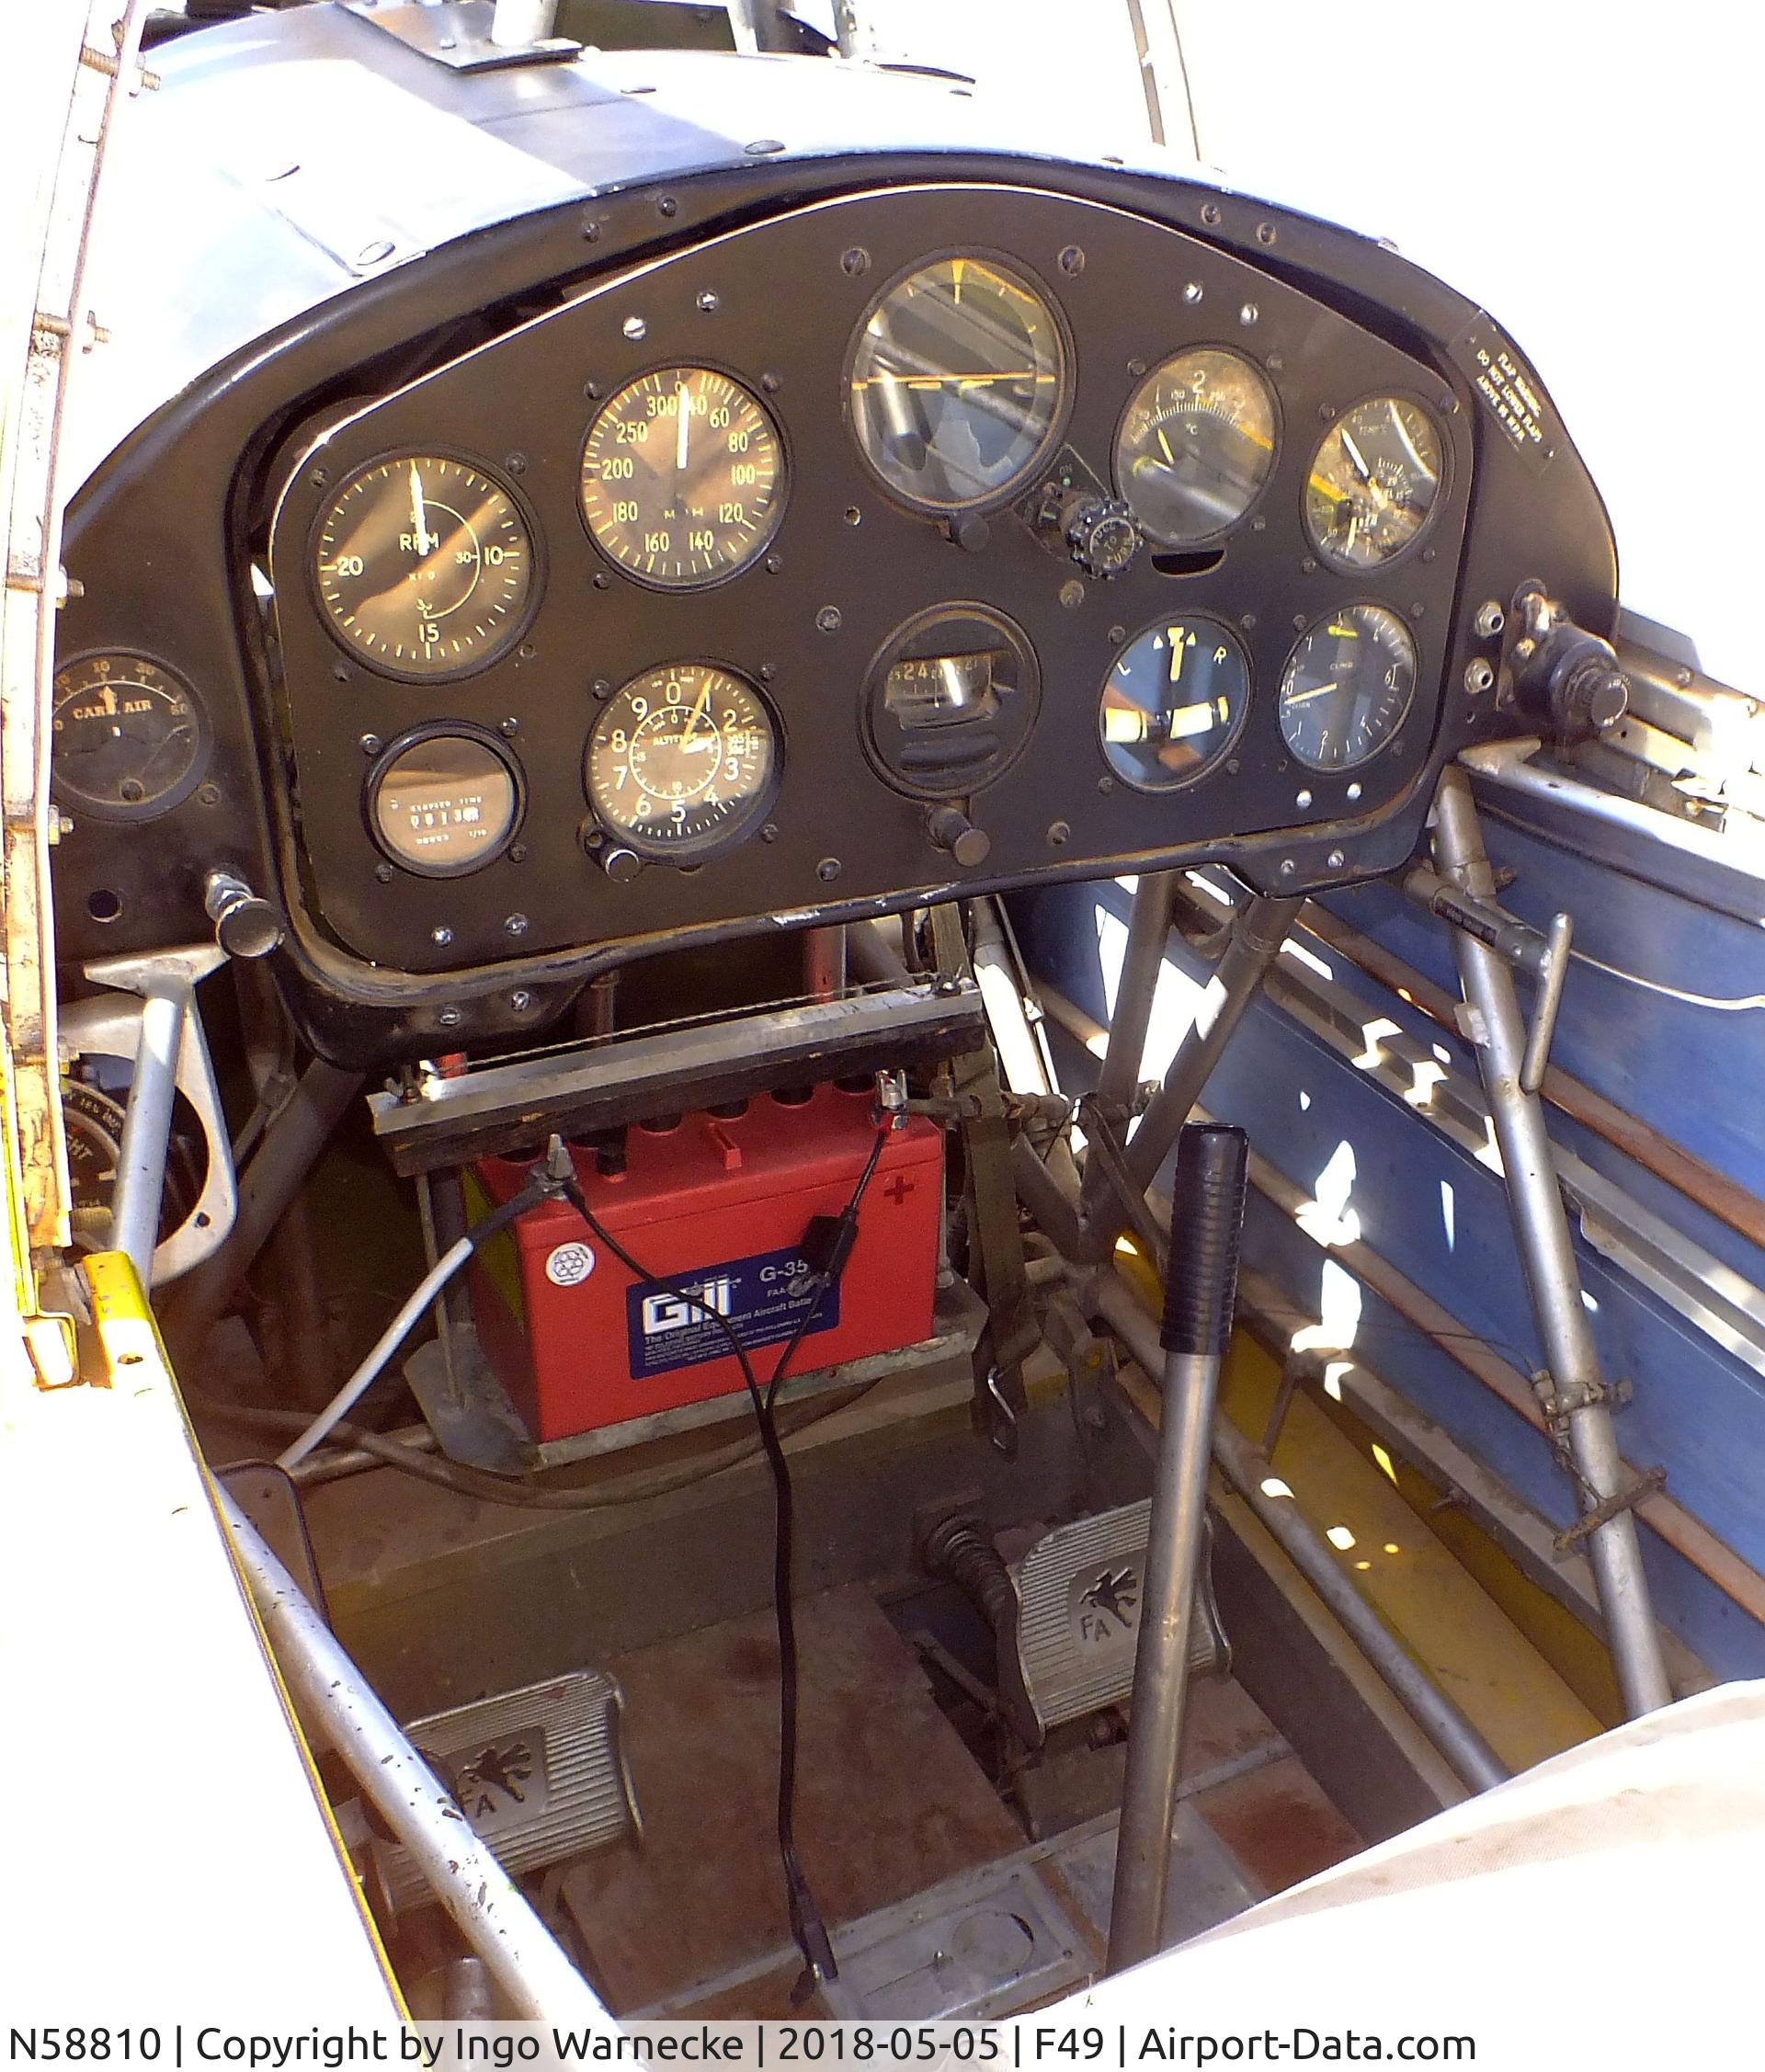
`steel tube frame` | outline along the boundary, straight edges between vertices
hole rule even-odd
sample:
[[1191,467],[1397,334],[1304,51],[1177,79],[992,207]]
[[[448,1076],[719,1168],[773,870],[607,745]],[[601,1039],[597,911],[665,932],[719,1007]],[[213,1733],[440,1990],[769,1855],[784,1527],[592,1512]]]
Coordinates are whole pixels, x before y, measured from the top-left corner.
[[227,1493],[217,1488],[216,1501],[233,1541],[236,1558],[290,1690],[311,1719],[325,1731],[397,1840],[410,1851],[437,1896],[489,1970],[518,2017],[619,2034],[619,2027],[489,1850],[479,1840],[422,1758],[267,1543]]
[[1240,909],[1233,923],[1231,935],[1208,987],[1219,991],[1212,1014],[1201,1011],[1179,1044],[1159,1088],[1124,1147],[1128,1170],[1142,1190],[1150,1185],[1191,1113],[1223,1053],[1291,931],[1304,903],[1302,897],[1278,897],[1258,894]]
[[[1292,1498],[1267,1495],[1261,1486],[1269,1473],[1267,1463],[1226,1419],[1214,1417],[1210,1443],[1213,1460],[1404,1706],[1469,1788],[1480,1792],[1506,1780],[1509,1773],[1470,1721],[1430,1679],[1340,1566],[1327,1543],[1303,1517]],[[1161,1372],[1164,1360],[1156,1322],[1112,1268],[1093,1274],[1081,1289],[1087,1304],[1121,1337],[1147,1372]]]
[[[1518,1248],[1554,1391],[1555,1415],[1566,1423],[1568,1450],[1589,1508],[1623,1491],[1626,1482],[1587,1313],[1541,1099],[1522,1087],[1527,1036],[1509,968],[1497,951],[1455,928],[1451,934],[1465,1000],[1476,1019],[1474,1040],[1502,1161]],[[1672,1698],[1633,1513],[1624,1509],[1591,1532],[1588,1547],[1621,1692],[1632,1718],[1668,1704]],[[1495,888],[1468,778],[1456,765],[1442,772],[1436,798],[1435,848],[1443,875],[1473,897],[1491,898]]]
[[154,1255],[156,1248],[176,1083],[176,1067],[192,993],[188,981],[173,978],[151,986],[142,1000],[140,1038],[128,1095],[112,1206],[113,1246],[130,1258],[143,1289],[151,1287]]
[[[1177,882],[1174,872],[1144,873],[1138,880],[1131,908],[1127,940],[1110,1024],[1109,1042],[1100,1066],[1094,1099],[1106,1115],[1127,1110],[1137,1087],[1150,1019],[1170,932]],[[1113,1213],[1119,1224],[1121,1212],[1105,1208],[1111,1199],[1110,1185],[1100,1163],[1094,1156],[1087,1161],[1080,1193],[1080,1221],[1087,1224]]]
[[316,1061],[306,1068],[293,1095],[268,1127],[241,1180],[235,1223],[223,1247],[180,1282],[167,1308],[169,1324],[189,1353],[198,1353],[258,1253],[301,1188],[362,1085],[362,1076]]
[[1118,1836],[1106,1970],[1112,1974],[1151,1958],[1163,1945],[1163,1926],[1186,1702],[1195,1586],[1202,1554],[1211,1437],[1215,1421],[1221,1360],[1216,1353],[1170,1352],[1164,1357],[1161,1420],[1131,1705],[1131,1727]]

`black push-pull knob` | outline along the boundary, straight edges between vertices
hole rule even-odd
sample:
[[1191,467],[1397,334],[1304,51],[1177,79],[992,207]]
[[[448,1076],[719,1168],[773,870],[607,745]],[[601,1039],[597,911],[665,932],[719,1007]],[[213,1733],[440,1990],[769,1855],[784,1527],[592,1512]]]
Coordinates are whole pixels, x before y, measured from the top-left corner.
[[929,808],[926,817],[927,834],[934,845],[948,853],[963,868],[973,868],[985,861],[990,851],[990,837],[985,831],[974,825],[961,809],[951,803]]

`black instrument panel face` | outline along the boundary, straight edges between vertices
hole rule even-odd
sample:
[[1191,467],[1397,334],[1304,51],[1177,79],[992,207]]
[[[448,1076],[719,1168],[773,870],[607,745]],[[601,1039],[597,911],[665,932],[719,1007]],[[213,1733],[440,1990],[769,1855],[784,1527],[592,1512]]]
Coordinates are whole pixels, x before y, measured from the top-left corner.
[[[327,428],[282,486],[269,541],[279,684],[313,915],[346,951],[380,965],[434,973],[678,929],[807,917],[825,905],[1019,883],[1327,827],[1349,833],[1397,811],[1425,768],[1440,717],[1473,462],[1466,420],[1440,377],[1377,336],[1248,264],[1126,211],[1030,189],[905,188],[816,204],[624,273]],[[1076,484],[1132,507],[1145,540],[1124,574],[1103,581],[1084,566],[1067,514]],[[984,838],[949,847],[950,805]]]

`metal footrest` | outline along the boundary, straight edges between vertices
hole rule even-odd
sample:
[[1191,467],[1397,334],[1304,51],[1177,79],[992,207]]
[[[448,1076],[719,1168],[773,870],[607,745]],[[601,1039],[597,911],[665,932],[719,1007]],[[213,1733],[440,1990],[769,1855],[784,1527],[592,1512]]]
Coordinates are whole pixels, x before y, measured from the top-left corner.
[[[1145,1500],[1058,1527],[1035,1543],[1012,1571],[1019,1604],[1016,1657],[1001,1649],[1001,1699],[1014,1716],[1033,1722],[1041,1731],[1029,1738],[1037,1744],[1055,1726],[1130,1699],[1141,1612],[1151,1501]],[[1225,1672],[1231,1656],[1212,1587],[1211,1529],[1198,1573],[1189,1667],[1191,1676]]]
[[[519,1875],[621,1839],[641,1839],[641,1818],[621,1744],[621,1692],[617,1680],[600,1671],[581,1671],[408,1723],[407,1734],[457,1802],[467,1821],[511,1874]],[[395,1912],[427,1900],[430,1889],[404,1849],[377,1840],[372,1854],[387,1904]]]

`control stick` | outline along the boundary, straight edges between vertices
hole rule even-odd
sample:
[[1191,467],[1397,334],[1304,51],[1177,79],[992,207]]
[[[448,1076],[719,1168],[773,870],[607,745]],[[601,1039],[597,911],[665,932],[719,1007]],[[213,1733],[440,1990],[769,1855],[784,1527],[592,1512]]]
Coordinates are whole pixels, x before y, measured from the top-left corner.
[[1160,1946],[1186,1693],[1194,1590],[1204,1543],[1206,1492],[1220,1370],[1232,1331],[1247,1173],[1247,1138],[1235,1126],[1190,1124],[1179,1135],[1161,1340],[1164,1351],[1163,1400],[1132,1699],[1130,1736],[1116,1859],[1107,1968],[1112,1974],[1153,1956]]

